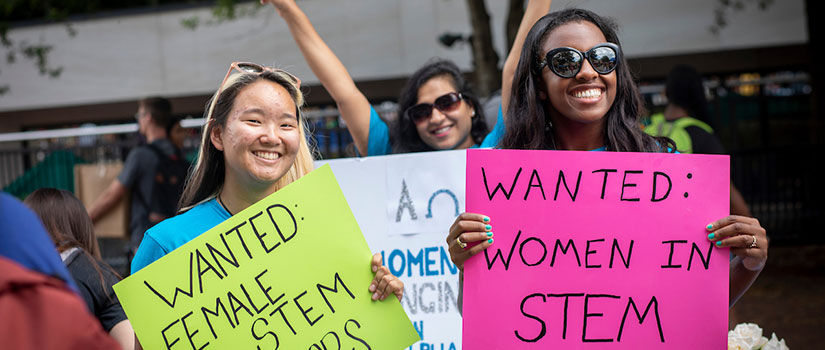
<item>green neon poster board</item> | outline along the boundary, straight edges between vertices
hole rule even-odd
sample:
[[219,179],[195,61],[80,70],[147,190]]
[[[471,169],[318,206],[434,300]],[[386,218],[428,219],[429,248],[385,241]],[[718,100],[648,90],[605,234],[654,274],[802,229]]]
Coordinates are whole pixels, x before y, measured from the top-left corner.
[[379,302],[372,301],[368,288],[373,276],[370,265],[371,253],[329,166],[324,166],[244,210],[117,284],[113,287],[144,349],[220,349],[224,348],[275,349],[402,349],[420,339],[397,299],[391,297]]

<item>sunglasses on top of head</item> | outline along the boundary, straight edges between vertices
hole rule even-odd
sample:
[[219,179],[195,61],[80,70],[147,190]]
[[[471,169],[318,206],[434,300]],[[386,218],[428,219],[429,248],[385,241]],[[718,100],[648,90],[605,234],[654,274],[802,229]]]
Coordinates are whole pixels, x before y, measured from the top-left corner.
[[255,63],[247,62],[232,62],[228,71],[219,87],[219,91],[222,89],[227,80],[234,70],[236,70],[242,73],[257,74],[261,74],[267,71],[285,76],[295,84],[300,86],[300,79],[288,72],[280,69],[263,66]]
[[585,59],[589,62],[592,68],[598,73],[603,75],[608,74],[616,69],[621,56],[621,51],[619,47],[612,43],[601,43],[584,52],[568,47],[561,47],[550,50],[539,64],[540,71],[545,65],[549,67],[552,72],[563,78],[574,78],[580,71],[583,63]]
[[[281,75],[281,76],[285,77],[297,86],[300,87],[301,83],[300,79],[288,72],[280,69],[263,66],[255,63],[247,62],[232,62],[228,70],[217,91],[220,93],[223,91],[224,86],[234,70],[236,70],[243,74],[262,74],[265,72],[269,72]],[[213,98],[209,109],[210,113],[209,118],[211,118],[211,112],[214,108],[218,98]]]
[[433,103],[421,103],[408,108],[404,113],[416,124],[426,121],[431,117],[433,108],[437,108],[440,112],[445,113],[454,111],[462,100],[463,96],[459,93],[455,92],[450,92],[435,99]]

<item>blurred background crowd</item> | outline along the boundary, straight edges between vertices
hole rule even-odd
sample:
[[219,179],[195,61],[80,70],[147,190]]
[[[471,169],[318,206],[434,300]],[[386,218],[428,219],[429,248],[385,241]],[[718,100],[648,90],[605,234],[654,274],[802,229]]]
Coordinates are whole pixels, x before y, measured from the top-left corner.
[[[173,118],[168,127],[170,138],[190,161],[196,156],[205,105],[230,61],[251,61],[285,69],[301,78],[315,143],[325,159],[356,156],[352,140],[331,98],[311,72],[282,21],[257,3],[235,0],[212,2],[181,0],[77,1],[8,1],[0,10],[0,189],[22,200],[38,188],[51,187],[73,192],[88,206],[119,173],[128,151],[146,141],[138,132],[137,102],[146,96],[164,96],[171,102]],[[825,325],[825,243],[816,223],[825,216],[825,187],[817,174],[818,147],[823,146],[823,59],[815,55],[822,40],[815,14],[823,12],[822,3],[811,0],[613,0],[609,1],[557,0],[552,9],[579,6],[615,18],[621,26],[622,47],[643,93],[649,116],[664,112],[669,102],[664,90],[668,72],[677,65],[688,64],[700,73],[707,102],[707,121],[731,158],[732,181],[771,239],[771,255],[761,277],[731,313],[731,323],[754,322],[786,339],[791,348],[815,348],[819,332]],[[525,0],[492,1],[474,0],[355,0],[347,2],[308,0],[299,2],[329,46],[334,50],[382,119],[395,120],[398,94],[407,77],[431,57],[445,57],[457,63],[484,99],[490,126],[495,123],[502,65],[524,9]],[[97,225],[101,258],[123,276],[129,275],[128,209],[122,208],[105,222]]]

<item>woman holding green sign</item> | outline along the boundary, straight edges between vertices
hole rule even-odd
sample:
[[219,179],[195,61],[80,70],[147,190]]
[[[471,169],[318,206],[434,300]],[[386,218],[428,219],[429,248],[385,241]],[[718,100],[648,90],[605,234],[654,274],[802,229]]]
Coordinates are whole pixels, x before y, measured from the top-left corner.
[[[614,23],[590,11],[579,9],[566,9],[545,15],[532,28],[527,36],[513,81],[512,98],[507,109],[508,126],[498,148],[511,149],[639,152],[667,152],[676,149],[671,140],[647,135],[638,127],[643,108],[642,100],[623,56]],[[729,247],[735,256],[730,263],[731,278],[729,304],[733,305],[754,281],[766,262],[768,243],[765,230],[755,218],[732,215],[706,225],[708,239],[718,248]],[[455,221],[446,237],[452,261],[463,271],[465,261],[493,244],[491,218],[480,214],[463,213]]]
[[[199,155],[194,169],[187,181],[180,203],[183,213],[162,222],[148,230],[132,262],[130,270],[134,273],[234,215],[310,172],[313,168],[313,156],[307,141],[306,124],[300,111],[304,101],[300,88],[300,80],[286,71],[243,62],[234,62],[208,106]],[[404,284],[382,264],[380,254],[375,254],[371,263],[375,276],[369,287],[373,300],[383,300],[391,294],[401,300]]]

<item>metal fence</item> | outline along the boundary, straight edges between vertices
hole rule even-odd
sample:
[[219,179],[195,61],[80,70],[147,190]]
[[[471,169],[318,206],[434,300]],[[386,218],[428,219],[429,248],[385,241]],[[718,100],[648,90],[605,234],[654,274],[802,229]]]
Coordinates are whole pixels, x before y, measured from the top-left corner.
[[[813,118],[807,74],[779,73],[751,80],[721,78],[707,83],[716,132],[732,156],[731,167],[732,180],[742,193],[754,214],[768,231],[773,244],[819,243],[825,241],[817,231],[816,220],[825,217],[825,206],[821,200],[825,190],[816,170],[820,141],[809,136],[823,133],[822,121]],[[140,144],[134,123],[112,126],[7,134],[0,134],[0,188],[21,198],[38,187],[56,187],[73,191],[73,168],[75,164],[123,161],[130,150]],[[315,144],[324,159],[355,156],[351,137],[334,109],[313,110],[307,113]],[[125,240],[102,239],[101,244],[105,259],[120,272],[126,272]],[[184,146],[184,154],[194,155],[200,142],[200,119],[185,119],[182,124],[189,130]],[[662,106],[660,81],[643,85],[642,90],[652,110]],[[394,104],[375,106],[382,118],[393,119]]]
[[[53,187],[75,192],[74,167],[78,164],[117,162],[124,161],[130,150],[143,143],[134,123],[97,126],[0,134],[0,189],[22,199],[38,188]],[[322,159],[328,159],[354,156],[355,152],[350,135],[335,109],[306,110],[310,139]],[[115,238],[100,238],[99,242],[104,260],[123,276],[128,275],[130,258],[127,239]],[[192,161],[196,158],[201,139],[200,127],[204,124],[202,119],[183,119],[182,125],[186,131],[182,152]],[[382,104],[374,107],[383,118],[393,118],[395,104]]]

